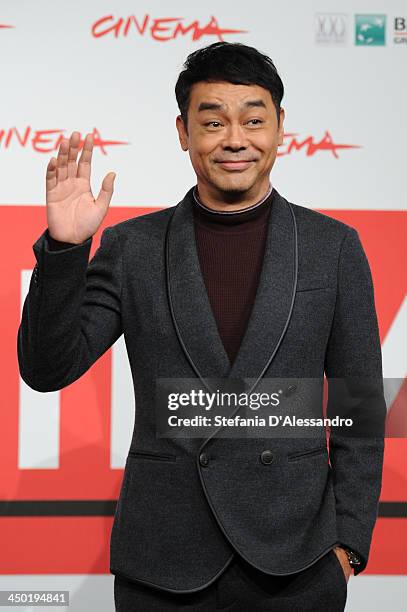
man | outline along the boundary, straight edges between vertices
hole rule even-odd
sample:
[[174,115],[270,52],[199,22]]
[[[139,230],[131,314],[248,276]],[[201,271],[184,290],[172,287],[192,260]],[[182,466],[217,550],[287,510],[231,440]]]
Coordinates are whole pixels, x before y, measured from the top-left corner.
[[331,430],[328,453],[325,428],[316,440],[308,437],[222,436],[222,427],[201,436],[159,436],[158,389],[163,380],[237,381],[243,391],[267,380],[297,379],[298,383],[278,390],[294,413],[313,403],[306,399],[309,380],[322,380],[324,371],[330,382],[328,412],[337,404],[354,403],[360,389],[348,384],[348,377],[364,377],[373,382],[357,405],[364,415],[375,407],[380,425],[387,411],[383,399],[381,352],[370,269],[356,230],[326,215],[286,201],[270,183],[270,173],[284,136],[283,85],[272,60],[255,49],[238,43],[216,43],[190,54],[175,86],[180,113],[175,121],[182,150],[188,151],[198,181],[178,205],[127,220],[103,231],[101,244],[89,264],[88,259],[92,238],[109,210],[115,173],[106,174],[96,201],[89,188],[93,138],[88,134],[78,164],[79,132],[62,142],[57,157],[50,160],[47,170],[47,228],[32,247],[37,258],[18,333],[18,356],[21,376],[30,387],[45,392],[63,388],[79,378],[124,333],[134,384],[136,411],[134,430],[112,529],[110,570],[114,573],[116,610],[218,610],[329,611],[344,610],[349,576],[365,570],[380,494],[384,441],[382,435],[353,437]]

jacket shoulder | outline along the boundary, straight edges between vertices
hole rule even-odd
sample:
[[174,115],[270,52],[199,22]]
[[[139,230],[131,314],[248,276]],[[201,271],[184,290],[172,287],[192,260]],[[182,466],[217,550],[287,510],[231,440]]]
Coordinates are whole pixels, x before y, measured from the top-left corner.
[[305,206],[304,205],[296,204],[291,202],[297,221],[305,228],[314,228],[319,231],[327,231],[341,235],[347,234],[351,230],[355,230],[356,228],[327,214]]
[[151,212],[136,216],[130,218],[110,226],[110,228],[118,236],[124,240],[132,236],[148,236],[150,239],[154,236],[160,236],[167,226],[170,217],[175,207],[175,205]]

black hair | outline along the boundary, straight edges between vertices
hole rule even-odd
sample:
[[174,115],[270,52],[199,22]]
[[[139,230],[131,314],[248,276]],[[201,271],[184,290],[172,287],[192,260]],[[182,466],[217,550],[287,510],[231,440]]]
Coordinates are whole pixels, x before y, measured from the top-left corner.
[[225,81],[230,83],[248,85],[253,84],[261,86],[270,92],[276,110],[278,125],[280,117],[280,104],[284,94],[284,86],[273,62],[270,58],[253,47],[240,43],[216,42],[205,47],[199,49],[189,54],[183,65],[183,69],[179,75],[175,87],[175,94],[182,119],[187,130],[187,116],[190,99],[190,92],[193,85],[199,81],[214,82]]

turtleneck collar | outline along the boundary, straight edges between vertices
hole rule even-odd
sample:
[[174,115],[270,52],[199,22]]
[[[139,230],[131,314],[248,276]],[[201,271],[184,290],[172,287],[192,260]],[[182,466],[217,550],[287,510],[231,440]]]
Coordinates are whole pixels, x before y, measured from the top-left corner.
[[209,208],[203,204],[199,197],[196,185],[193,190],[193,207],[195,219],[208,226],[214,224],[218,226],[227,225],[239,225],[263,217],[267,212],[271,204],[273,193],[273,185],[270,183],[266,194],[256,203],[244,209],[237,211],[217,211]]

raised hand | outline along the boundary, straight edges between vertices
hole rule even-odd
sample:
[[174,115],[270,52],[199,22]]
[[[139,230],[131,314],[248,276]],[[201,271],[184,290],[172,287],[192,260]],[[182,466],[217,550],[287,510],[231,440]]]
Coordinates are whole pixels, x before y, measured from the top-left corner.
[[107,213],[113,192],[115,173],[110,171],[103,180],[99,195],[95,201],[91,190],[90,181],[93,144],[93,137],[90,133],[86,135],[82,152],[78,164],[77,159],[80,137],[80,132],[73,131],[69,139],[63,139],[60,145],[57,158],[53,157],[48,163],[46,175],[46,202],[48,230],[52,238],[59,241],[79,244],[95,234]]

